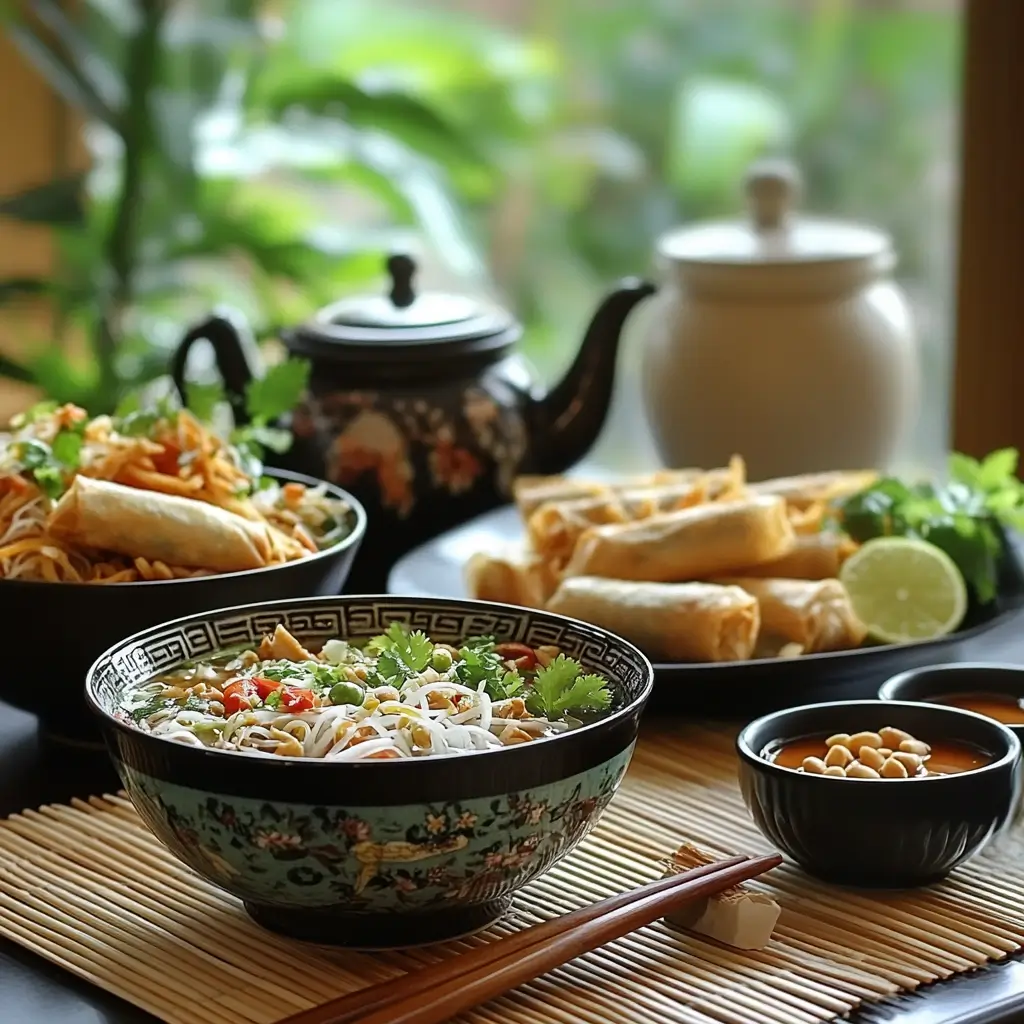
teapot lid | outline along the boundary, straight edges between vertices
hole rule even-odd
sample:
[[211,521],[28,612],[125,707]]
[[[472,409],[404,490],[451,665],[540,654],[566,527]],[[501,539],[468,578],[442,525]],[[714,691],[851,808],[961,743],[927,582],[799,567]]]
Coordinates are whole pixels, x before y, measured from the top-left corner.
[[799,265],[856,261],[885,261],[891,258],[891,240],[887,234],[869,226],[843,221],[812,218],[795,214],[794,208],[802,190],[801,176],[793,164],[781,160],[763,160],[753,165],[743,181],[749,211],[747,221],[713,221],[671,231],[659,239],[658,252],[663,259],[676,264],[712,264],[722,266]]
[[412,285],[417,265],[409,255],[393,253],[386,262],[391,286],[387,295],[360,295],[346,298],[322,308],[306,323],[285,334],[288,347],[296,353],[337,359],[434,358],[440,355],[465,354],[507,348],[519,338],[520,327],[510,313],[499,307],[461,295],[438,292],[417,293]]

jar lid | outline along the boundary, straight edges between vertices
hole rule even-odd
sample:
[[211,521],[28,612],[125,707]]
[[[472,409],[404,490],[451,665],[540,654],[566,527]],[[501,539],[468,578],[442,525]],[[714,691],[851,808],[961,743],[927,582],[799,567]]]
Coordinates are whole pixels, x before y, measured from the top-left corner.
[[891,254],[891,239],[883,231],[856,223],[799,216],[793,211],[803,187],[798,170],[787,161],[765,160],[755,164],[746,175],[744,186],[748,209],[748,220],[713,221],[671,231],[659,239],[658,252],[662,258],[673,263],[743,266],[758,265],[801,265],[847,261],[873,261]]
[[445,350],[444,354],[507,347],[519,337],[520,329],[514,318],[504,309],[463,295],[435,292],[416,293],[413,283],[416,262],[406,254],[393,254],[386,262],[391,287],[387,295],[362,295],[345,298],[318,311],[309,322],[287,333],[286,340],[291,350],[302,354],[340,359],[418,356],[433,358]]

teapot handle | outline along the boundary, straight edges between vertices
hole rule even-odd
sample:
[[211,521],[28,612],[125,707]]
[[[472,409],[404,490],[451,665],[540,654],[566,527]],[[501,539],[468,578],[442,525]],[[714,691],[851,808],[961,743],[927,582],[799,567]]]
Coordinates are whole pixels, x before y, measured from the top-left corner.
[[248,384],[257,374],[253,366],[258,360],[258,353],[242,322],[222,309],[189,330],[182,339],[172,356],[171,375],[176,388],[183,401],[185,400],[185,370],[189,352],[196,341],[207,340],[213,348],[216,366],[223,380],[225,391],[233,407],[236,425],[244,425],[248,419],[245,409],[244,395]]

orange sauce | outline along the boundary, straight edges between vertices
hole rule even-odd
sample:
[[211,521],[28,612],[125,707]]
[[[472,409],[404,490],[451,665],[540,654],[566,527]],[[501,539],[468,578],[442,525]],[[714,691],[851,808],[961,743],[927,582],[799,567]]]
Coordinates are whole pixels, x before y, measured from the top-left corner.
[[[931,753],[926,757],[920,773],[910,777],[921,778],[929,774],[944,775],[961,773],[983,767],[991,762],[991,756],[968,744],[948,741],[941,741],[931,745]],[[824,758],[828,750],[824,736],[818,737],[806,737],[781,744],[777,748],[767,750],[765,756],[771,762],[790,769],[799,769],[806,757]]]
[[968,692],[968,693],[953,694],[930,698],[932,702],[959,708],[980,714],[1007,725],[1024,725],[1024,699],[1009,694],[999,693]]

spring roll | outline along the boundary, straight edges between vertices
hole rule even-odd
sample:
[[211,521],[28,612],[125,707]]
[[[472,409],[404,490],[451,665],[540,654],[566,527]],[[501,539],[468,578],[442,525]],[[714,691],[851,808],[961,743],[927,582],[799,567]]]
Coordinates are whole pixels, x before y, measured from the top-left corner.
[[560,568],[567,563],[581,535],[591,526],[632,521],[699,504],[708,499],[708,485],[702,478],[686,483],[663,485],[611,494],[603,497],[591,497],[561,502],[549,502],[542,505],[531,514],[527,522],[527,533],[532,547]]
[[465,565],[464,575],[468,596],[473,599],[518,605],[533,608],[543,608],[557,585],[557,580],[553,566],[543,557],[533,553],[518,557],[511,555],[481,553],[472,556]]
[[603,627],[635,643],[653,658],[674,661],[714,662],[744,660],[750,657],[759,631],[758,601],[739,587],[697,583],[659,583],[624,581],[582,576],[563,580],[547,605],[548,610]]
[[597,576],[640,581],[663,582],[698,580],[734,572],[740,565],[754,565],[782,557],[794,547],[795,536],[786,513],[786,503],[779,497],[764,496],[745,500],[709,503],[631,523],[592,527],[581,536],[565,571],[567,576]]
[[601,496],[610,497],[612,492],[608,484],[594,481],[575,480],[559,476],[520,476],[513,482],[513,494],[514,500],[524,521],[542,504],[555,501],[567,501]]
[[791,504],[801,508],[819,501],[827,503],[856,493],[872,485],[879,478],[875,470],[850,470],[807,474],[764,481],[748,485],[748,489],[752,494],[781,496]]
[[814,581],[787,579],[728,578],[716,581],[723,586],[738,586],[756,599],[759,606],[762,632],[766,635],[774,636],[801,646],[804,653],[847,650],[859,647],[865,639],[866,630],[855,615],[845,588],[836,578]]
[[228,572],[258,568],[267,564],[271,553],[271,544],[267,526],[205,502],[81,476],[77,476],[51,513],[49,532],[73,545],[163,562],[168,565]]
[[842,564],[856,549],[856,545],[846,534],[830,531],[796,536],[794,546],[790,552],[778,559],[738,571],[736,575],[746,577],[771,578],[807,580],[821,580],[835,578]]

